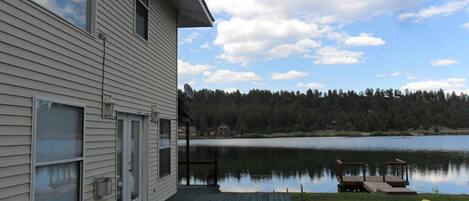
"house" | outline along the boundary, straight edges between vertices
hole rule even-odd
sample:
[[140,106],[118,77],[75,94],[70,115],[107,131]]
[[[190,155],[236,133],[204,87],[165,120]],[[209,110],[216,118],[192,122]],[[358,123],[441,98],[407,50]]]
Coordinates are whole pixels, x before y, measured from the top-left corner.
[[[186,126],[184,125],[179,125],[178,130],[178,138],[181,139],[185,139],[186,137]],[[197,137],[197,128],[194,126],[190,126],[189,129],[190,137]]]
[[177,192],[177,43],[178,27],[211,27],[213,19],[203,0],[1,0],[0,6],[0,200],[5,201],[60,201],[103,200],[134,201],[164,201]]
[[226,137],[231,136],[230,129],[230,127],[222,123],[219,127],[218,125],[216,132],[218,133],[215,135],[219,136],[223,136]]

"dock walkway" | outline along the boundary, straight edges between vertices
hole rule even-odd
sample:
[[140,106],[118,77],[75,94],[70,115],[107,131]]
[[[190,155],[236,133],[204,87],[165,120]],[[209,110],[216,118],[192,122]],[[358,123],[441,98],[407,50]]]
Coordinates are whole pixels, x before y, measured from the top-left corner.
[[368,192],[372,193],[376,193],[395,194],[417,194],[417,192],[410,189],[408,189],[404,187],[394,187],[385,182],[365,182],[364,181],[363,186]]
[[290,195],[286,193],[265,193],[261,192],[251,193],[230,193],[223,192],[219,193],[177,193],[176,195],[169,199],[169,201],[291,201]]
[[183,189],[180,188],[179,192],[167,201],[291,201],[290,195],[287,193],[258,192],[250,193],[243,193],[221,192],[199,187],[199,188],[195,189],[187,189],[187,187]]

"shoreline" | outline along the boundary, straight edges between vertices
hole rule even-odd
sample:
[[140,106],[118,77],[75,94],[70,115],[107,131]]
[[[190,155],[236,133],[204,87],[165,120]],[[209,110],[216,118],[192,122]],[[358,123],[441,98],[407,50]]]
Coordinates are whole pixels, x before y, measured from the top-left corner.
[[[311,132],[302,132],[280,133],[265,134],[255,133],[248,133],[241,136],[232,136],[228,137],[220,136],[209,137],[195,136],[191,136],[191,139],[251,139],[274,138],[313,137],[378,137],[401,136],[403,137],[408,136],[434,136],[457,135],[469,135],[469,128],[462,128],[460,129],[443,129],[438,132],[426,130],[406,131],[390,131],[386,132],[378,131],[373,132],[351,131],[343,131],[327,130]],[[181,139],[186,139],[184,138],[178,138]]]

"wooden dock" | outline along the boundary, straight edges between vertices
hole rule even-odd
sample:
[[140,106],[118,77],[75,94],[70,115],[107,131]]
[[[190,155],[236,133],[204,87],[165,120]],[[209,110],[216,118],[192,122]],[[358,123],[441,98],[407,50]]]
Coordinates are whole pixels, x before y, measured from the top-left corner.
[[291,201],[290,195],[287,193],[267,193],[263,192],[245,193],[220,192],[213,189],[207,189],[203,187],[192,188],[183,187],[178,193],[167,201]]
[[[397,194],[416,194],[416,192],[405,187],[409,184],[408,177],[408,173],[407,162],[397,159],[395,161],[382,163],[381,165],[383,174],[382,176],[366,176],[366,164],[362,162],[343,162],[340,160],[336,160],[336,173],[339,184],[338,183],[339,192],[365,192],[374,193]],[[344,176],[344,171],[343,169],[347,166],[362,166],[362,176]],[[389,165],[395,169],[396,175],[386,175],[385,170],[388,170]]]
[[403,187],[394,187],[385,182],[365,182],[364,181],[363,186],[368,192],[372,193],[376,193],[395,194],[401,194],[399,195],[406,194],[417,194],[416,192],[410,189]]

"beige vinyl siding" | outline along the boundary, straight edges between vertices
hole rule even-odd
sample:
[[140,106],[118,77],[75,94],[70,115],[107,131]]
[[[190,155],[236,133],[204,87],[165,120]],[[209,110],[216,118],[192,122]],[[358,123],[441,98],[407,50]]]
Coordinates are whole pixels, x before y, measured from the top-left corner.
[[[30,199],[31,173],[31,157],[33,97],[40,96],[75,102],[86,105],[85,123],[84,200],[93,200],[93,180],[98,177],[112,177],[115,191],[116,161],[116,128],[115,120],[101,119],[101,99],[102,41],[93,35],[83,32],[67,22],[34,3],[27,0],[5,0],[0,2],[0,82],[0,200],[13,200],[18,201]],[[112,1],[108,0],[104,1],[98,0],[96,7],[96,33],[102,32],[107,35],[105,84],[104,88],[105,94],[111,95],[116,106],[116,110],[146,115],[150,112],[151,105],[156,105],[161,117],[172,119],[172,138],[176,139],[177,97],[176,85],[177,68],[177,38],[176,15],[171,6],[164,0],[150,0],[149,11],[149,42],[142,42],[134,33],[134,0]],[[158,128],[156,124],[149,123],[148,150],[148,186],[144,187],[144,193],[148,200],[164,200],[176,193],[177,178],[176,143],[172,144],[172,166],[171,175],[162,179],[158,179]],[[114,194],[107,200],[115,200]]]
[[24,98],[12,95],[0,94],[0,177],[0,200],[8,198],[17,198],[23,194],[28,194],[30,183],[30,161],[31,125],[31,99]]

